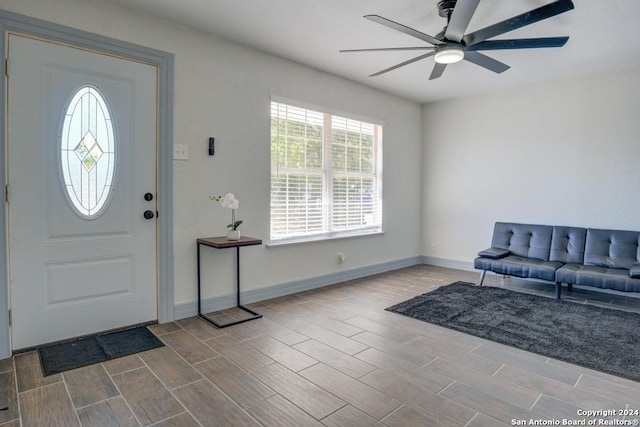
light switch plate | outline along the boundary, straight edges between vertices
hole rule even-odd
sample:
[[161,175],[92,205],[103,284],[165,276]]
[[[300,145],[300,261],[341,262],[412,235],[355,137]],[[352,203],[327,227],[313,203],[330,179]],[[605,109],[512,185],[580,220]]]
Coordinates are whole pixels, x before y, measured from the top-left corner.
[[176,160],[188,160],[189,158],[189,146],[186,144],[174,144],[173,153],[173,159]]

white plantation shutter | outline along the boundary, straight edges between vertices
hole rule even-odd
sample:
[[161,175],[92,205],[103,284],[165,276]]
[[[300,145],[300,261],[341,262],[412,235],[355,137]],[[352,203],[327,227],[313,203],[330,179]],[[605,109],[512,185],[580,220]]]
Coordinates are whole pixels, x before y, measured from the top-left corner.
[[381,160],[382,126],[349,119],[280,103],[271,102],[271,240],[291,238],[338,235],[347,232],[379,231],[381,227]]

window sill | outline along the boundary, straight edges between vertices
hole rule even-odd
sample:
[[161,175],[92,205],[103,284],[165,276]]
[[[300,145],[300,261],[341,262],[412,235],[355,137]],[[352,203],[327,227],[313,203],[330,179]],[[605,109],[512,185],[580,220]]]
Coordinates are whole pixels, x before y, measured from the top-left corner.
[[291,238],[287,238],[271,241],[264,246],[273,247],[307,243],[342,239],[366,236],[382,235],[386,234],[384,230],[380,229],[376,229],[374,230],[357,231],[343,232],[329,235],[311,236],[307,236]]

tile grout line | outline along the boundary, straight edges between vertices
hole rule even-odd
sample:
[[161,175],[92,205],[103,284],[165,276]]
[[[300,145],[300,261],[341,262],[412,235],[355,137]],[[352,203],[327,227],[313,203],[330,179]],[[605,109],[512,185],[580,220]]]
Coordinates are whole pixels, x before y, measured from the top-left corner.
[[80,426],[82,426],[79,415],[78,410],[75,405],[73,398],[71,395],[64,373],[61,373],[62,381],[66,391],[68,397],[79,425]]
[[[238,366],[230,360],[223,354],[216,351],[219,355],[218,357],[211,358],[201,361],[192,364],[184,359],[192,368],[196,370],[201,377],[201,379],[192,382],[188,384],[182,386],[176,387],[172,390],[169,389],[169,391],[180,404],[184,407],[182,403],[172,391],[189,386],[203,380],[209,383],[214,387],[242,411],[246,414],[252,419],[261,424],[257,419],[244,408],[222,389],[212,381],[204,375],[197,365],[201,364],[219,357],[223,358],[239,369],[243,372],[249,375],[261,384],[262,384],[274,393],[274,395],[281,395],[267,385],[262,383],[258,378],[256,378],[250,373]],[[198,341],[210,348],[205,342],[197,337],[193,337]],[[189,412],[192,417],[200,423],[192,412],[185,408]],[[236,340],[238,339],[229,334],[225,334]],[[265,401],[269,398],[261,400],[261,402]],[[173,351],[177,353],[174,349],[170,347]],[[239,344],[243,341],[238,340]],[[216,350],[212,348],[214,351]],[[182,356],[178,354],[180,357]]]
[[[129,401],[125,397],[113,378],[117,375],[122,375],[125,373],[132,372],[136,370],[144,369],[144,366],[133,369],[126,370],[126,371],[111,375],[105,367],[105,370],[109,376],[114,386],[130,411],[139,425],[142,426],[143,424],[131,406]],[[136,353],[136,357],[144,364],[144,362]]]
[[[193,414],[172,391],[183,387],[177,387],[172,390],[165,384],[151,368],[146,362],[143,358],[138,356],[141,360],[144,365],[143,367],[139,368],[140,369],[146,368],[162,385],[171,395],[176,401],[184,410],[184,412],[189,413],[193,419],[197,422],[202,426],[202,425],[199,421]],[[162,420],[158,420],[155,424],[165,420],[175,417],[181,414],[175,414],[170,417],[168,417]],[[203,378],[195,382],[189,384],[194,384],[205,379]],[[138,420],[140,425],[145,425],[139,420]],[[172,351],[176,351],[174,350],[171,348]]]
[[23,425],[22,414],[21,402],[20,393],[18,387],[18,378],[17,369],[15,361],[15,358],[12,357],[13,370],[14,376],[15,389],[16,397],[16,404],[18,408],[18,415],[19,425],[21,426]]

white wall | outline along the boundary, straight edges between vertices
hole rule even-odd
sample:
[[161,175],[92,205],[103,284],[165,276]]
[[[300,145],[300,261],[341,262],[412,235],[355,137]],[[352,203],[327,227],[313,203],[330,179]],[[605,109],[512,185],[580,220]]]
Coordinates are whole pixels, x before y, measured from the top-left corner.
[[[229,220],[229,211],[208,200],[208,194],[234,192],[240,201],[239,218],[245,221],[242,227],[244,234],[269,240],[269,106],[271,94],[383,122],[384,126],[384,235],[278,247],[255,247],[243,249],[243,288],[250,290],[418,256],[421,242],[421,108],[418,104],[273,56],[232,43],[218,37],[195,31],[102,1],[92,0],[0,0],[0,8],[56,23],[169,52],[175,53],[174,143],[189,144],[190,161],[174,161],[174,200],[175,301],[177,305],[195,300],[196,275],[195,238],[224,234]],[[233,251],[205,250],[204,258],[205,297],[229,294],[233,289]],[[207,156],[208,136],[216,137],[216,156]],[[348,261],[340,266],[335,262],[338,250],[346,254]]]
[[503,221],[618,229],[640,230],[640,67],[520,88],[488,95],[423,105],[423,216],[423,254],[438,263],[471,266],[476,253],[490,245],[494,221]]

